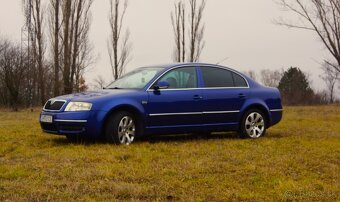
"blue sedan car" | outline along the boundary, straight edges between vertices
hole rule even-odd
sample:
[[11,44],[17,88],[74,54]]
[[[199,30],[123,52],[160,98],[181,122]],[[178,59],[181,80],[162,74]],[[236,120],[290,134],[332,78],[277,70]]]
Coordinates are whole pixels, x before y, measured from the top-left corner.
[[282,105],[279,91],[275,88],[264,87],[242,73],[229,68],[217,65],[193,63],[143,67],[130,72],[100,91],[79,93],[60,96],[47,101],[40,116],[40,123],[43,131],[66,136],[71,139],[79,135],[97,137],[105,137],[108,142],[119,144],[131,144],[136,137],[146,134],[170,134],[193,133],[197,132],[204,133],[223,131],[238,131],[242,138],[259,138],[265,134],[266,129],[278,123],[282,116]]

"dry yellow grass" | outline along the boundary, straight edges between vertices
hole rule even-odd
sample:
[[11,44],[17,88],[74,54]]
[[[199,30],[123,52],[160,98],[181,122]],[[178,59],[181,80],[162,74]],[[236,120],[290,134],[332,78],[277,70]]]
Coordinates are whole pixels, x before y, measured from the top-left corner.
[[333,201],[340,200],[340,106],[319,106],[315,107],[286,107],[283,120],[280,124],[268,130],[266,136],[257,140],[244,140],[235,138],[233,134],[216,134],[207,139],[188,135],[153,138],[152,141],[140,140],[129,146],[116,146],[100,142],[94,143],[89,141],[76,144],[68,142],[65,138],[42,133],[38,123],[38,112],[23,111],[19,112],[0,111],[0,201],[76,200],[89,201],[95,200],[104,201],[113,200],[136,201],[140,200],[155,201],[173,200],[178,201],[273,201],[282,200]]

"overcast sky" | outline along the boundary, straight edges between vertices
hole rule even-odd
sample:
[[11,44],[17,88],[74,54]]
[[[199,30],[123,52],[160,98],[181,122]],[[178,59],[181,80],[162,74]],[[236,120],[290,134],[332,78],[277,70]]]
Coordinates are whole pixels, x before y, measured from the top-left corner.
[[[202,53],[201,62],[216,63],[227,57],[229,58],[221,64],[241,71],[254,70],[258,72],[263,68],[274,69],[287,68],[291,66],[297,66],[310,75],[313,82],[313,87],[320,90],[324,85],[319,76],[321,72],[319,63],[325,58],[330,58],[315,34],[309,31],[289,29],[273,24],[274,20],[281,16],[293,20],[297,20],[294,16],[282,11],[278,5],[272,0],[208,0],[204,15],[206,45]],[[174,44],[170,16],[175,0],[129,0],[125,23],[131,32],[132,50],[133,59],[128,65],[128,71],[141,66],[157,64],[171,63]],[[96,76],[101,75],[107,82],[113,79],[110,67],[106,44],[109,33],[108,18],[109,0],[94,0],[92,8],[92,15],[91,40],[95,48],[93,53],[98,56],[97,62],[84,75],[90,84]],[[0,34],[15,40],[19,41],[21,35],[20,30],[23,24],[21,0],[0,0]],[[43,0],[46,4],[49,0]]]

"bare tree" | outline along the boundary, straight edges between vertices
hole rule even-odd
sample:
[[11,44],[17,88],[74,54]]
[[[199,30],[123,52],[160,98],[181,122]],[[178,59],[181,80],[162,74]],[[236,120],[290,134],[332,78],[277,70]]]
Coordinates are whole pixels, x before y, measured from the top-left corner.
[[8,103],[8,91],[5,86],[6,86],[4,80],[5,82],[5,75],[4,68],[1,67],[1,61],[3,57],[5,51],[8,47],[9,45],[8,41],[4,40],[5,39],[0,38],[0,104],[3,105],[7,105]]
[[278,87],[278,86],[283,74],[283,70],[278,70],[262,69],[260,75],[262,84],[266,85],[264,86],[274,87]]
[[71,68],[70,83],[74,85],[74,91],[78,92],[82,91],[87,88],[80,88],[82,82],[85,83],[83,76],[84,69],[90,65],[93,61],[92,52],[93,46],[90,44],[89,39],[90,22],[91,22],[90,8],[92,4],[93,0],[79,0],[75,2],[75,9],[74,13],[76,17],[73,24],[73,29],[71,33],[73,33],[73,42],[72,47],[73,45]]
[[174,12],[171,13],[171,19],[174,36],[175,43],[174,54],[174,61],[177,62],[184,62],[185,60],[185,48],[186,50],[185,43],[185,5],[184,3],[180,1],[180,2],[174,4]]
[[107,44],[109,57],[110,57],[110,62],[114,79],[118,79],[122,74],[127,64],[130,60],[131,49],[131,45],[129,41],[130,33],[128,29],[126,29],[124,35],[122,34],[123,28],[123,22],[126,12],[128,4],[128,0],[110,0],[110,9],[109,18],[110,28],[111,34],[110,32],[110,37]]
[[310,30],[316,33],[319,37],[327,49],[335,59],[337,62],[337,66],[327,61],[326,62],[336,71],[340,72],[340,0],[279,0],[282,7],[294,13],[300,17],[298,23],[293,23],[285,21],[281,19],[277,21],[278,24],[286,26],[290,28],[296,28],[301,29]]
[[81,42],[79,45],[79,54],[77,57],[75,68],[74,76],[75,78],[75,91],[77,92],[81,92],[83,88],[79,88],[83,79],[85,82],[84,75],[85,69],[95,62],[95,59],[92,54],[93,49],[93,45],[89,42],[88,35],[88,33],[90,32],[86,31],[81,38]]
[[45,81],[44,83],[46,72],[48,71],[45,64],[45,41],[43,31],[44,16],[44,12],[42,8],[42,4],[41,0],[23,0],[24,7],[27,8],[24,13],[26,19],[32,19],[29,21],[33,24],[31,26],[32,31],[32,35],[29,36],[32,37],[28,40],[31,40],[33,53],[33,60],[32,67],[37,73],[37,78],[38,82],[37,83],[40,100],[40,104],[44,104],[46,100],[45,89]]
[[92,4],[93,0],[79,0],[75,1],[67,0],[63,0],[62,3],[62,8],[61,10],[63,18],[62,25],[63,27],[61,36],[63,41],[63,69],[63,77],[64,93],[71,93],[74,91],[79,91],[80,79],[82,75],[84,70],[88,65],[92,63],[93,59],[91,54],[92,46],[89,42],[88,35],[90,28],[91,21],[90,8]]
[[102,89],[106,86],[106,82],[102,76],[98,75],[94,80],[94,88],[98,89]]
[[50,3],[50,28],[52,41],[51,42],[52,46],[53,64],[54,76],[53,74],[54,80],[53,78],[54,82],[53,90],[54,96],[58,96],[60,93],[60,89],[61,89],[59,76],[61,68],[60,65],[60,43],[59,41],[61,25],[61,18],[60,14],[61,0],[51,0]]
[[[200,5],[196,0],[189,0],[189,4],[188,27],[188,36],[186,36],[186,27],[185,19],[186,8],[185,3],[181,1],[175,4],[174,10],[171,14],[171,19],[174,35],[175,42],[174,57],[175,62],[184,62],[186,59],[184,54],[188,53],[188,62],[195,62],[199,61],[202,51],[205,45],[204,35],[205,26],[203,22],[203,15],[206,4],[206,0],[202,0]],[[189,44],[186,48],[186,41],[188,38]],[[188,48],[188,51],[185,49]]]
[[72,37],[70,33],[71,26],[72,22],[71,23],[72,9],[72,1],[70,0],[64,0],[63,3],[62,7],[63,17],[63,52],[64,56],[63,77],[64,93],[72,93],[72,85],[70,82],[70,75],[71,55],[71,51]]
[[244,72],[244,73],[254,80],[256,81],[257,79],[257,75],[255,71],[251,70],[247,71]]
[[203,13],[206,4],[206,0],[202,0],[201,4],[197,6],[197,0],[191,0],[189,1],[190,7],[190,14],[189,19],[191,23],[190,24],[190,62],[195,62],[199,61],[200,56],[203,49],[205,45],[205,43],[203,39],[205,27],[202,23]]
[[8,41],[7,41],[2,38],[0,38],[0,57],[6,49],[8,45]]
[[329,97],[329,101],[330,103],[334,103],[335,98],[334,93],[336,84],[340,78],[340,72],[334,70],[333,66],[327,63],[324,63],[323,67],[322,65],[323,73],[323,74],[319,76],[324,80],[324,81],[327,87],[327,89]]
[[35,52],[34,52],[36,60],[35,61],[37,66],[38,74],[38,83],[40,94],[40,104],[42,105],[46,102],[45,85],[45,76],[47,71],[48,71],[44,62],[45,58],[44,59],[45,49],[45,42],[43,33],[43,29],[42,25],[44,21],[44,13],[42,9],[42,5],[41,0],[33,0],[33,7],[32,11],[34,31],[35,40],[34,46]]

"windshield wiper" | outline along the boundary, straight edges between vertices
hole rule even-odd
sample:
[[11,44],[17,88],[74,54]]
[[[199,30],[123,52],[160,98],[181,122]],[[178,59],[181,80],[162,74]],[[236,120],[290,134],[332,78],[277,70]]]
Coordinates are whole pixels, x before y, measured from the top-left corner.
[[122,89],[118,87],[111,87],[109,88],[104,88],[107,89]]

